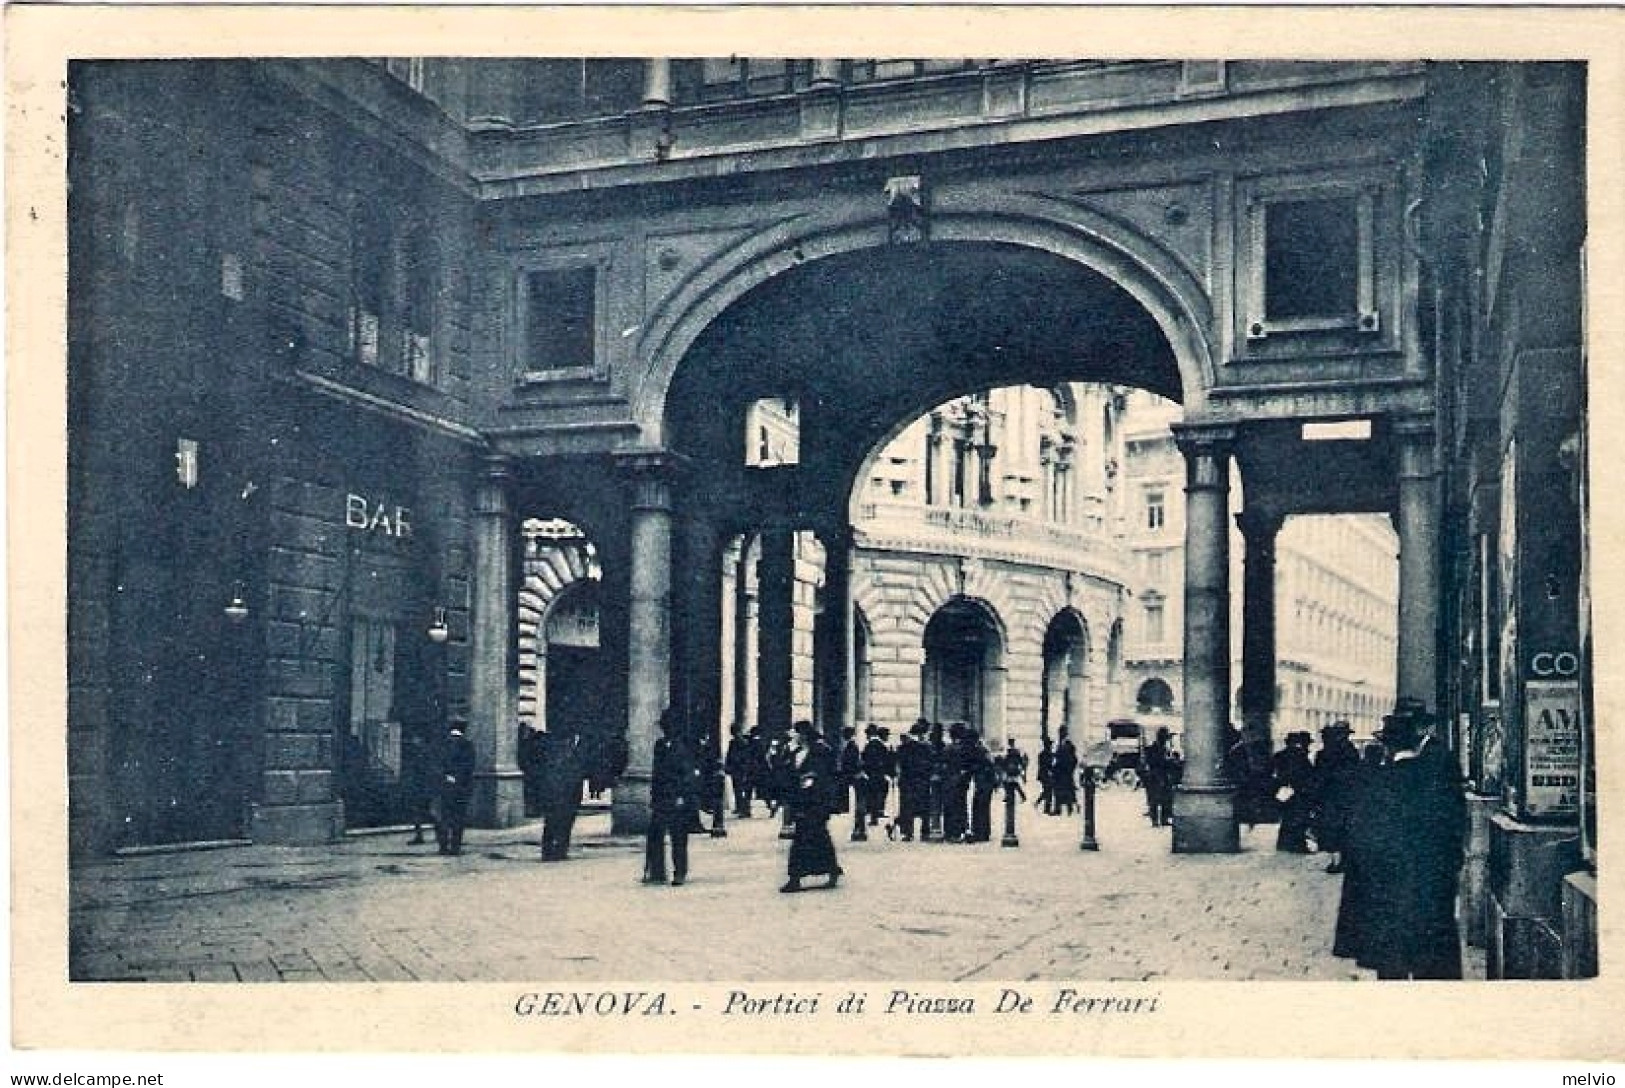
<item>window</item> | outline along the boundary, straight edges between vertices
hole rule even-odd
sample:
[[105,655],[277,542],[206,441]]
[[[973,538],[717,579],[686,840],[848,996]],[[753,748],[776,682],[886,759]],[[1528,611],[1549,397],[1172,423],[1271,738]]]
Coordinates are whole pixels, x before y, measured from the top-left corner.
[[351,284],[347,332],[348,356],[359,365],[383,369],[427,384],[435,381],[434,337],[437,265],[431,237],[422,225],[424,216],[410,212],[393,221],[379,213],[376,203],[355,193],[351,226],[350,270]]
[[812,62],[807,60],[788,60],[781,58],[730,58],[706,58],[696,62],[678,62],[674,75],[680,100],[707,102],[785,93],[807,87],[811,81]]
[[978,61],[956,59],[910,60],[884,59],[862,59],[849,62],[847,77],[850,82],[859,83],[973,69],[978,65]]
[[592,368],[596,360],[595,286],[596,270],[590,266],[530,271],[523,276],[524,313],[523,369],[529,372]]
[[1164,527],[1166,518],[1165,503],[1165,493],[1160,489],[1145,491],[1145,520],[1146,528],[1150,531],[1159,531]]
[[1256,200],[1249,205],[1250,255],[1250,296],[1247,309],[1246,336],[1251,340],[1262,340],[1273,334],[1346,330],[1368,333],[1378,332],[1375,271],[1374,197],[1371,192],[1350,187],[1289,193]]
[[1144,608],[1145,640],[1148,644],[1154,645],[1161,644],[1164,640],[1165,635],[1164,628],[1164,603],[1160,600],[1146,601]]
[[387,58],[384,63],[386,70],[416,92],[423,93],[426,86],[426,63],[424,58]]
[[644,61],[605,58],[528,60],[523,62],[523,78],[512,78],[508,101],[502,108],[516,123],[561,122],[615,116],[636,109],[642,101]]
[[1145,571],[1146,581],[1153,586],[1161,585],[1166,576],[1167,567],[1166,560],[1166,553],[1161,551],[1145,553]]

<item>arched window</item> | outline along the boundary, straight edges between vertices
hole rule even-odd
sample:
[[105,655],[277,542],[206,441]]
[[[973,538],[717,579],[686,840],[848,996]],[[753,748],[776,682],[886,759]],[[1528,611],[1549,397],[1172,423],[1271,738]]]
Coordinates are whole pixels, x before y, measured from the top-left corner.
[[1136,697],[1136,705],[1138,713],[1171,713],[1174,705],[1174,695],[1168,683],[1159,677],[1153,677],[1144,682],[1140,687]]

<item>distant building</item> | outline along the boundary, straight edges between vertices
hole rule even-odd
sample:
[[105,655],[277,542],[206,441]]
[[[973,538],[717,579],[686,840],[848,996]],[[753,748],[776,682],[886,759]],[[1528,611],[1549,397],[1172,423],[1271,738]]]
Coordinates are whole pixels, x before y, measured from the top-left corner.
[[[1357,736],[1370,736],[1393,703],[1397,620],[1397,539],[1386,518],[1376,515],[1345,515],[1337,517],[1298,517],[1287,520],[1275,540],[1277,677],[1272,732],[1276,743],[1287,730],[1317,730],[1336,721],[1348,721]],[[1124,450],[1122,539],[1127,554],[1135,603],[1127,611],[1125,665],[1135,713],[1149,722],[1167,723],[1177,731],[1182,704],[1182,643],[1185,462],[1168,427],[1182,414],[1177,404],[1133,391],[1126,396],[1122,424]],[[1233,676],[1241,676],[1242,597],[1236,593],[1232,602]],[[1232,530],[1232,585],[1242,585],[1244,550],[1240,530]],[[1241,723],[1241,706],[1235,706],[1234,721]]]
[[[945,402],[908,424],[867,461],[852,504],[852,590],[855,624],[854,722],[882,724],[897,734],[918,718],[974,724],[993,742],[1013,737],[1028,748],[1067,725],[1080,739],[1104,736],[1104,723],[1128,710],[1121,663],[1126,570],[1116,537],[1115,478],[1121,458],[1116,421],[1123,395],[1105,385],[1067,384],[1052,388],[1006,387]],[[732,646],[739,616],[746,617],[740,651],[727,666],[723,720],[756,725],[756,545],[737,540],[724,563],[725,598],[745,601],[724,618],[725,641]],[[823,544],[806,532],[797,534],[792,681],[793,716],[822,718],[821,682],[813,666],[813,630],[825,612]],[[751,425],[768,462],[796,442],[787,406],[759,402]],[[740,546],[747,547],[743,584],[739,580]]]

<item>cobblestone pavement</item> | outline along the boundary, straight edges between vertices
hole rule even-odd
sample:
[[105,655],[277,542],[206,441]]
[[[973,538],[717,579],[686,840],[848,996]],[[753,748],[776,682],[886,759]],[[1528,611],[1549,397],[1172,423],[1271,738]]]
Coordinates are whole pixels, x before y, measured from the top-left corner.
[[1172,856],[1166,830],[1147,826],[1139,793],[1101,792],[1099,852],[1079,851],[1080,821],[1021,812],[1021,847],[890,842],[877,827],[868,843],[847,843],[848,818],[831,820],[846,876],[837,890],[780,895],[786,848],[772,819],[730,821],[728,839],[693,838],[690,882],[683,887],[641,886],[641,840],[609,836],[607,814],[584,815],[568,862],[542,864],[536,826],[469,833],[462,857],[442,858],[430,846],[409,846],[404,832],[350,838],[335,846],[296,848],[252,846],[111,859],[78,867],[70,891],[71,974],[77,980],[315,981],[872,980],[1322,980],[1372,977],[1329,953],[1340,878],[1324,873],[1325,858],[1275,853],[1272,826],[1243,831],[1244,852],[1226,856]]

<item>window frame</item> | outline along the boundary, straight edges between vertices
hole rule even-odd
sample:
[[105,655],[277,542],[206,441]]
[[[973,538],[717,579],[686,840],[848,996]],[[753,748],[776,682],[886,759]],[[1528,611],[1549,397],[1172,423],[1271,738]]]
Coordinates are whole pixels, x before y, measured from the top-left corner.
[[[569,380],[601,380],[607,376],[605,331],[608,315],[608,297],[607,282],[610,265],[607,253],[573,251],[552,256],[524,258],[516,263],[509,278],[510,312],[508,357],[517,384],[526,385]],[[531,285],[533,276],[588,271],[592,276],[590,359],[557,366],[537,365],[545,361],[530,358]]]
[[[1378,193],[1375,184],[1336,182],[1257,193],[1246,204],[1248,268],[1244,328],[1247,341],[1263,341],[1274,335],[1315,332],[1350,331],[1368,335],[1382,332],[1377,303],[1376,209]],[[1326,202],[1337,200],[1352,200],[1356,232],[1355,307],[1349,313],[1270,318],[1266,286],[1268,251],[1267,211],[1274,206],[1296,203]]]

